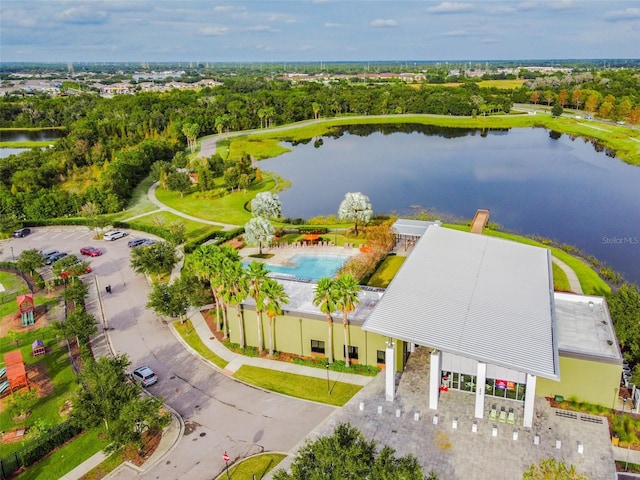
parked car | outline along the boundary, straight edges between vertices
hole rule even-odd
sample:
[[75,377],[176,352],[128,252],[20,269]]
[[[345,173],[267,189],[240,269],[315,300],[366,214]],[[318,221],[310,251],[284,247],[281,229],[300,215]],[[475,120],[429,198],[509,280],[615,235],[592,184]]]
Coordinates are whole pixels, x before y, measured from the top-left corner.
[[126,236],[127,234],[126,232],[118,230],[114,230],[116,231],[110,231],[104,234],[103,239],[108,241],[112,241]]
[[24,227],[26,228],[21,228],[14,231],[13,233],[13,237],[20,238],[24,237],[30,234],[31,232],[30,228],[28,228]]
[[57,250],[52,249],[47,251],[41,252],[45,261],[45,263],[47,259],[56,254],[61,253]]
[[142,366],[137,368],[131,373],[131,377],[135,383],[140,383],[142,386],[147,387],[154,384],[158,381],[158,376],[147,366]]
[[136,239],[132,239],[128,241],[127,245],[131,248],[144,244],[148,239],[144,238],[138,238]]
[[51,265],[57,261],[67,256],[68,254],[64,252],[59,252],[50,256],[45,260],[45,264],[47,265]]
[[92,257],[100,256],[102,253],[102,251],[96,248],[91,246],[86,246],[88,247],[82,247],[80,250],[80,254]]

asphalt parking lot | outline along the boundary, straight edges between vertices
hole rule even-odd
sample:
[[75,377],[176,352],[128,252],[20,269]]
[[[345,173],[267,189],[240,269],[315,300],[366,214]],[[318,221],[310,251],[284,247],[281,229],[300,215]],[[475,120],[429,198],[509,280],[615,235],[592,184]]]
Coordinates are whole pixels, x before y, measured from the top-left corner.
[[[129,266],[130,249],[126,243],[131,238],[152,236],[132,232],[129,236],[113,241],[93,240],[94,233],[85,227],[35,227],[28,237],[7,239],[0,242],[0,259],[9,260],[16,257],[24,250],[32,248],[40,250],[54,249],[79,255],[79,249],[85,246],[94,246],[104,251],[100,257],[86,258],[94,271],[85,277],[92,285],[86,307],[98,318],[105,333],[103,345],[94,345],[94,352],[109,350],[116,354],[126,354],[131,362],[131,369],[147,364],[158,375],[159,381],[148,389],[150,393],[160,396],[183,418],[186,428],[182,439],[167,459],[143,474],[123,470],[117,475],[118,480],[132,478],[184,478],[208,480],[217,476],[225,468],[221,453],[227,451],[233,461],[264,451],[289,451],[336,408],[271,393],[239,382],[191,356],[172,334],[164,320],[145,307],[150,286],[145,277],[134,273]],[[112,294],[106,293],[106,285],[111,285]]]

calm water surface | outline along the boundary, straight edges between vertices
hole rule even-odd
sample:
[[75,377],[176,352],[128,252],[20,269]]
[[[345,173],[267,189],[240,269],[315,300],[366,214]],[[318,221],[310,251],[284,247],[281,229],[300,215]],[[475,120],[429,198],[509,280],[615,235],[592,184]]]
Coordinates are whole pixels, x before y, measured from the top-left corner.
[[346,192],[360,191],[369,197],[376,213],[410,214],[414,205],[463,218],[472,218],[478,208],[491,209],[491,220],[514,232],[539,235],[577,246],[586,253],[596,256],[633,281],[640,283],[640,167],[628,165],[597,150],[590,142],[552,134],[540,128],[490,132],[446,129],[407,133],[377,132],[357,135],[346,131],[338,138],[324,137],[318,149],[313,142],[295,146],[292,152],[259,163],[262,169],[276,172],[294,183],[292,187],[280,193],[284,216],[293,218],[335,214]]

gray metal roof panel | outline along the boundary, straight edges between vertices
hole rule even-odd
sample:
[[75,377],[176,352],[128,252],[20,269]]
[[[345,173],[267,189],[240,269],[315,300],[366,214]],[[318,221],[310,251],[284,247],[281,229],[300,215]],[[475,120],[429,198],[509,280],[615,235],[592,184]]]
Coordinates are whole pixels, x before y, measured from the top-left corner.
[[428,228],[385,292],[377,307],[366,320],[362,328],[366,330],[530,373],[556,379],[558,372],[548,250],[482,235],[472,234],[435,226]]

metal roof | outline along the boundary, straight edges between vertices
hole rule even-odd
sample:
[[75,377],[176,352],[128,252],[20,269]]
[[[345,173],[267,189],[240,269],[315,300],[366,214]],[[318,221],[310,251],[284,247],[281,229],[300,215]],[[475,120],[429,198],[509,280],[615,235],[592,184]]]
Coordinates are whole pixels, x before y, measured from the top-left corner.
[[558,354],[556,339],[550,254],[548,250],[483,235],[467,233],[431,225],[418,242],[413,251],[390,284],[375,309],[363,324],[364,330],[457,354],[485,362],[552,379],[558,378]]
[[556,292],[554,296],[554,303],[557,320],[558,344],[559,352],[564,355],[571,355],[588,358],[594,358],[620,364],[622,360],[622,356],[610,317],[606,301],[603,297],[598,297]]
[[439,221],[425,221],[405,219],[398,219],[393,224],[392,228],[397,235],[418,236],[422,236],[428,228],[432,225],[439,225],[442,223]]

